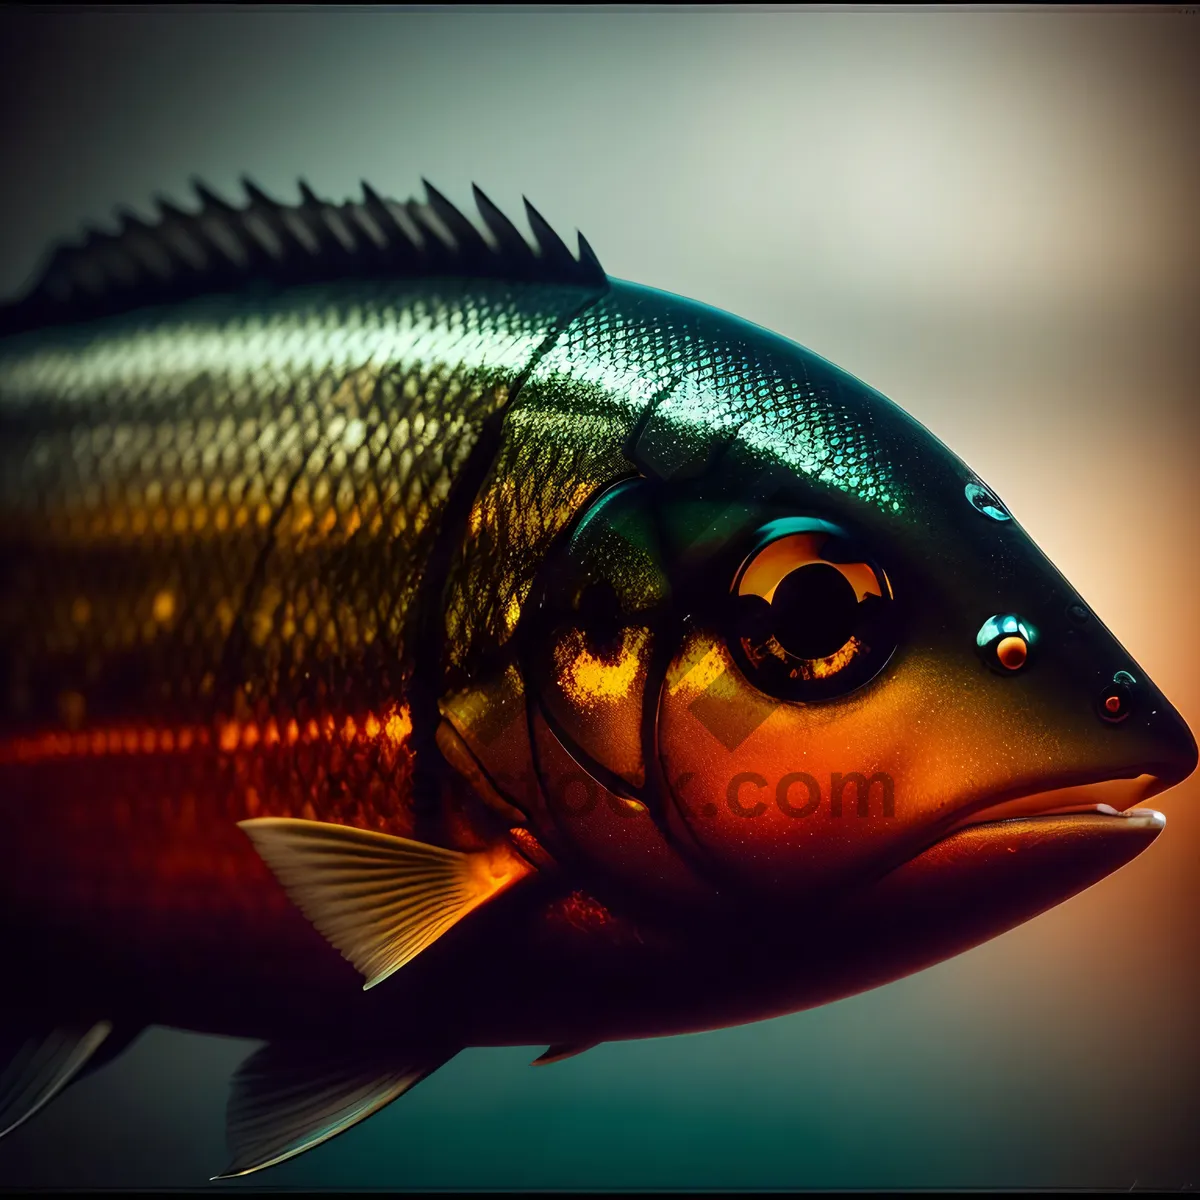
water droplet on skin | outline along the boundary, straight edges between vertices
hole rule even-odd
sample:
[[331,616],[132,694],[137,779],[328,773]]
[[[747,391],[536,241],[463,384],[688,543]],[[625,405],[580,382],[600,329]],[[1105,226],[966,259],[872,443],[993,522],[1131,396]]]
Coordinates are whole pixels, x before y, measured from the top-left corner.
[[978,512],[996,521],[1005,522],[1012,518],[1003,504],[990,489],[977,480],[972,480],[966,484],[964,491],[968,501]]

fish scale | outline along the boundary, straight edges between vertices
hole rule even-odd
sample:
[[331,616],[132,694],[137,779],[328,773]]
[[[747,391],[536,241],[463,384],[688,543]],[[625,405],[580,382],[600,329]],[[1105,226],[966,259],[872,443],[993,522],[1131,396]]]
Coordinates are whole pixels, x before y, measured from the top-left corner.
[[[276,303],[276,312],[247,321],[212,303],[127,333],[123,317],[96,331],[92,361],[69,346],[8,347],[0,365],[6,481],[2,518],[41,564],[11,595],[5,642],[9,667],[5,698],[11,718],[35,724],[52,716],[62,689],[83,689],[94,719],[129,719],[165,698],[156,692],[105,689],[105,675],[85,679],[92,642],[116,627],[123,671],[164,678],[166,663],[186,667],[169,680],[175,720],[207,720],[239,704],[237,688],[252,679],[274,703],[301,705],[306,687],[371,687],[382,665],[404,674],[403,620],[451,482],[487,414],[507,399],[507,380],[577,298],[530,295],[524,312],[504,296],[456,295],[452,303],[394,288]],[[88,429],[36,430],[29,415],[63,394],[90,413]],[[359,313],[356,350],[328,335],[325,363],[310,346],[298,355],[292,329],[341,329],[347,310]],[[124,382],[120,344],[148,336],[160,355],[144,355]],[[155,595],[171,594],[172,619],[155,624],[150,612]],[[26,710],[21,705],[35,659],[40,683]],[[75,646],[74,665],[45,650],[60,643]],[[68,610],[80,600],[96,619],[73,623]],[[341,679],[312,680],[314,662]],[[212,421],[210,442],[198,438],[200,421]],[[174,353],[193,336],[203,350]],[[370,690],[359,700],[367,709],[381,698]],[[72,595],[56,585],[69,570]]]
[[[535,349],[580,304],[578,289],[529,287],[519,299],[505,286],[449,280],[442,285],[332,284],[251,300],[198,298],[173,308],[131,313],[8,340],[0,354],[0,526],[4,531],[0,640],[6,743],[0,758],[21,760],[4,791],[25,840],[57,842],[53,910],[85,931],[203,922],[192,942],[232,937],[230,923],[265,918],[253,940],[269,939],[278,907],[236,821],[260,816],[316,816],[394,832],[412,831],[409,612],[454,478],[489,413],[508,401],[508,387]],[[9,909],[46,918],[46,864],[13,874],[5,889]],[[470,828],[450,821],[446,835],[473,845]],[[245,883],[214,890],[231,872]]]

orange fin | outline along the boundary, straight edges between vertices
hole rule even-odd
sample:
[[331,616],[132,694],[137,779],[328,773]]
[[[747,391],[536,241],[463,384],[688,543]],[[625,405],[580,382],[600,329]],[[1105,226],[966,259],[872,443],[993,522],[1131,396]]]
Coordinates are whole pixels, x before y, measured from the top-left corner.
[[484,851],[465,853],[391,835],[336,824],[288,818],[258,818],[238,822],[301,911],[365,978],[364,990],[375,986],[407,963],[469,913],[535,870],[506,842]]

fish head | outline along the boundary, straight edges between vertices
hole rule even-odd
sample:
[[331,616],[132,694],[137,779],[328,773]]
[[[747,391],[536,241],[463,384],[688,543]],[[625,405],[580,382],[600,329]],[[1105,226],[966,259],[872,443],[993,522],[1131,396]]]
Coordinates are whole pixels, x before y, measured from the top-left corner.
[[[1106,872],[1145,848],[1163,827],[1162,815],[1137,806],[1192,773],[1197,746],[1184,720],[983,480],[925,428],[878,392],[789,340],[696,305],[655,294],[657,325],[646,315],[651,299],[625,297],[632,325],[641,317],[661,346],[666,326],[687,350],[654,376],[648,400],[626,451],[635,469],[594,497],[551,558],[534,624],[536,705],[575,762],[659,831],[669,846],[724,897],[790,899],[857,892],[903,867],[925,861],[932,877],[952,857],[946,846],[990,858],[1019,835],[1062,849],[1037,860],[1050,875],[1049,904]],[[612,826],[578,819],[571,833],[586,854],[615,837]],[[609,363],[608,379],[630,379]]]

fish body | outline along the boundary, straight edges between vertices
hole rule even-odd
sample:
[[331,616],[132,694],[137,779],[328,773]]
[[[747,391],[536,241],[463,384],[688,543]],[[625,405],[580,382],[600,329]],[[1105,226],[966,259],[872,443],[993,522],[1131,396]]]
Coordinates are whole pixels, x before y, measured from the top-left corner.
[[[584,242],[576,260],[531,209],[537,254],[480,195],[487,240],[435,191],[427,203],[277,206],[254,189],[244,210],[202,192],[203,206],[57,256],[34,292],[0,319],[0,796],[7,852],[0,906],[20,981],[9,1019],[81,1030],[68,1047],[154,1022],[268,1040],[237,1092],[272,1114],[265,1142],[230,1117],[237,1171],[267,1166],[333,1136],[362,1113],[327,1081],[351,1073],[381,1106],[465,1045],[548,1043],[548,1060],[601,1041],[713,1028],[817,1005],[918,969],[1007,929],[1111,872],[1158,836],[1161,815],[1133,807],[1194,769],[1196,746],[1183,721],[985,485],[938,440],[881,395],[796,343],[700,304],[606,277]],[[298,1072],[326,1099],[316,1127],[271,1100],[271,1085]],[[328,1063],[311,1046],[337,1036],[346,1050]]]

